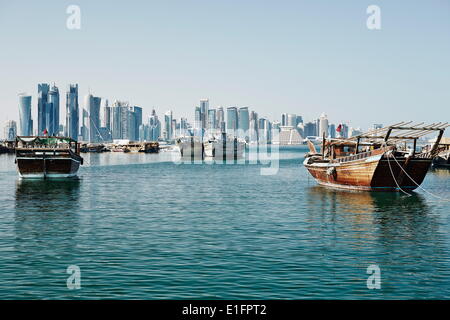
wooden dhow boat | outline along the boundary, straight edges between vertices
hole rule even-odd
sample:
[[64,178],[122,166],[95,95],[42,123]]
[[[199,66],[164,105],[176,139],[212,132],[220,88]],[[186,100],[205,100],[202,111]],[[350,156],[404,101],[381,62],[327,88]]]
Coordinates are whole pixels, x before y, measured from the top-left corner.
[[[360,190],[385,191],[395,191],[414,190],[422,183],[436,155],[440,152],[440,142],[449,123],[434,123],[426,126],[422,123],[416,124],[409,122],[402,122],[388,127],[378,129],[347,139],[327,139],[323,138],[322,149],[320,153],[316,152],[315,146],[310,142],[308,143],[310,150],[304,161],[304,165],[319,184],[332,187]],[[436,132],[438,133],[435,143],[430,150],[417,151],[417,139]]]
[[61,137],[16,137],[16,161],[19,173],[22,178],[36,178],[40,179],[67,178],[76,177],[79,169],[79,166],[83,164],[83,159],[80,155],[80,148],[78,142],[72,139]]

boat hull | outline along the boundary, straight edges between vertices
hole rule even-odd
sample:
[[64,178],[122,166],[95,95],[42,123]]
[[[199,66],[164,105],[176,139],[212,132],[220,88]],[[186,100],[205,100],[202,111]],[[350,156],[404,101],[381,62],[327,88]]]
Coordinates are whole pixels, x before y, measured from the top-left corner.
[[245,148],[244,144],[239,142],[235,145],[231,142],[223,144],[222,142],[210,142],[205,144],[205,155],[208,157],[212,157],[216,159],[238,159],[243,158]]
[[189,141],[183,141],[179,143],[178,144],[182,158],[201,159],[203,159],[205,155],[205,149],[203,143],[198,141],[191,141],[187,140]]
[[[407,160],[406,158],[393,159],[381,155],[359,161],[355,161],[344,163],[319,164],[304,165],[319,184],[331,187],[356,190],[379,191],[400,191],[400,188],[404,190],[414,190],[422,183],[431,165],[432,159],[426,159],[415,158]],[[409,174],[406,175],[400,166]],[[408,175],[412,178],[411,180]]]
[[17,164],[20,177],[26,179],[49,179],[72,178],[76,177],[81,163],[77,160],[70,158],[62,158],[58,159],[52,158],[17,158]]

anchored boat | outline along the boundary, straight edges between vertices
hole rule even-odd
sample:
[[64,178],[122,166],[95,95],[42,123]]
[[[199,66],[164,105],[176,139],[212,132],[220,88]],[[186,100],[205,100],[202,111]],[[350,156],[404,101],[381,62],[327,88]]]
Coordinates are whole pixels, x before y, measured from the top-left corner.
[[16,137],[16,161],[19,173],[22,178],[39,178],[43,179],[52,178],[65,178],[76,177],[78,172],[79,166],[83,164],[83,159],[80,155],[80,151],[79,144],[74,139],[59,137]]
[[[312,143],[308,143],[310,150],[303,164],[320,185],[342,188],[360,190],[391,191],[414,190],[422,183],[431,165],[434,158],[440,151],[439,145],[445,129],[450,125],[446,123],[436,123],[429,125],[418,124],[414,125],[409,122],[402,122],[391,126],[375,130],[347,139],[323,139],[322,149],[319,154]],[[439,132],[436,141],[430,149],[417,152],[417,139],[433,133]]]
[[223,160],[230,159],[241,159],[244,153],[246,142],[236,138],[228,138],[224,136],[222,139],[216,139],[214,138],[207,141],[204,145],[205,152],[205,156],[210,157],[217,159]]
[[176,143],[180,150],[181,156],[183,158],[198,159],[202,160],[203,158],[204,160],[205,152],[203,141],[201,137],[193,136],[189,136],[191,137],[184,137],[177,139]]

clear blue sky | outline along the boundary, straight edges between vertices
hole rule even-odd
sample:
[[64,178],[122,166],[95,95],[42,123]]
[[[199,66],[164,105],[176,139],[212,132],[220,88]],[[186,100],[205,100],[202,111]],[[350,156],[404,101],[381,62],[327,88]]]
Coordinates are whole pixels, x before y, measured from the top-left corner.
[[[212,106],[248,106],[262,115],[278,121],[282,112],[298,113],[308,120],[316,118],[325,111],[332,122],[350,120],[350,125],[366,127],[374,123],[387,124],[402,120],[431,121],[450,121],[450,0],[410,1],[353,0],[333,1],[316,0],[304,1],[218,0],[189,1],[8,1],[0,0],[0,114],[1,128],[7,119],[18,119],[18,92],[27,92],[33,96],[33,106],[36,110],[37,82],[55,82],[60,89],[64,107],[66,86],[70,83],[79,83],[81,105],[89,87],[96,96],[129,101],[143,107],[146,115],[155,107],[159,115],[171,108],[176,117],[185,116],[192,120],[194,107],[201,98],[209,98]],[[366,28],[366,9],[371,3],[381,7],[382,29],[377,32]],[[66,28],[66,7],[75,3],[81,7],[81,30],[71,31]]]

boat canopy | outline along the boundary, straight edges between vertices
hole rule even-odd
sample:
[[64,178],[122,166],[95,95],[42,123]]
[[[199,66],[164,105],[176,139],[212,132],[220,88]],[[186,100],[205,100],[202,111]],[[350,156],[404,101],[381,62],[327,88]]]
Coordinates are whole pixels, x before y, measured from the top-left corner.
[[60,137],[17,137],[17,141],[28,144],[43,145],[56,145],[61,143],[65,143],[69,144],[75,142],[76,144],[76,141],[70,138]]

